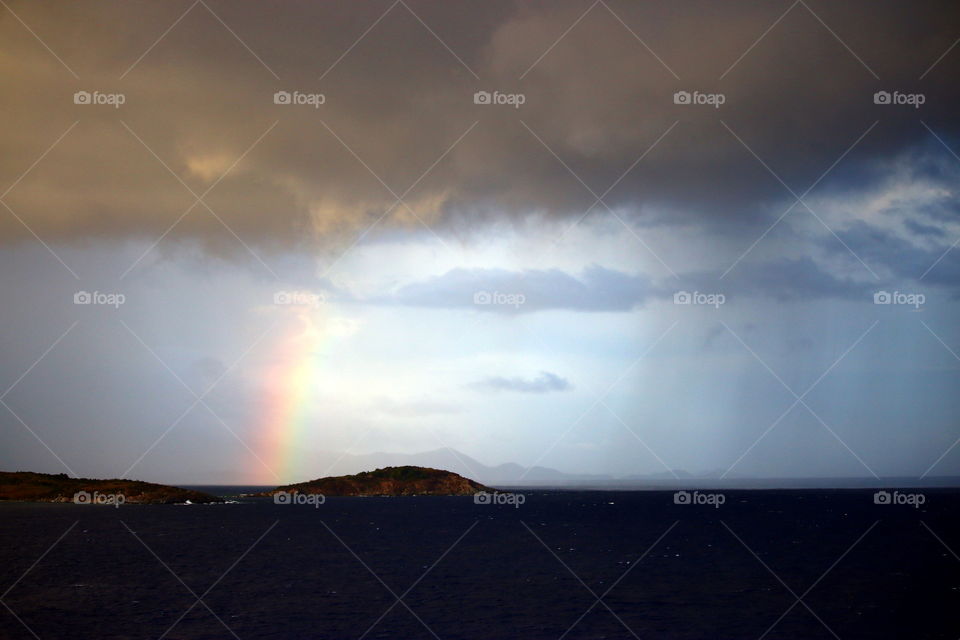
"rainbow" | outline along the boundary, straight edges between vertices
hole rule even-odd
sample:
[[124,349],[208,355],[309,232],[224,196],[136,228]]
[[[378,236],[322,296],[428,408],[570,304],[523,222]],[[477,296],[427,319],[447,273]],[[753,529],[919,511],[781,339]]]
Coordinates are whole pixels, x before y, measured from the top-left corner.
[[309,434],[311,401],[316,395],[321,367],[321,348],[323,344],[323,333],[316,325],[315,319],[309,310],[298,310],[296,316],[297,324],[280,338],[274,349],[273,365],[268,368],[266,414],[263,421],[268,453],[266,465],[284,481],[296,479],[304,464],[302,445]]

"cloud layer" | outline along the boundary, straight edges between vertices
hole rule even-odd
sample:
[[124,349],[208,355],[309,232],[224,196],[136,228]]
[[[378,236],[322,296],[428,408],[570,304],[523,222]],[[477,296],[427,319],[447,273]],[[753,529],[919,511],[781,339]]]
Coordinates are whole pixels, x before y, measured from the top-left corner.
[[[502,2],[449,6],[418,2],[351,5],[285,3],[282,12],[254,2],[192,5],[102,1],[68,8],[56,4],[12,2],[11,7],[59,57],[59,61],[8,12],[0,14],[4,118],[2,173],[12,185],[53,143],[57,144],[3,198],[19,216],[0,216],[0,238],[8,242],[39,236],[51,242],[94,237],[199,238],[207,245],[243,251],[235,235],[255,248],[288,248],[334,239],[348,242],[371,224],[461,233],[492,220],[536,216],[569,221],[615,212],[633,224],[700,224],[726,235],[753,234],[814,183],[814,194],[862,189],[881,180],[892,160],[931,140],[930,129],[946,141],[956,140],[959,54],[944,55],[960,29],[960,14],[954,4],[799,3],[761,38],[789,6],[701,2],[677,6],[612,2],[605,6],[566,1],[542,7]],[[923,92],[924,106],[873,104],[875,91]],[[523,106],[473,104],[476,90],[525,95]],[[75,91],[124,94],[123,106],[73,104]],[[722,107],[673,103],[677,91],[725,94]],[[276,91],[324,94],[324,104],[274,104]]]

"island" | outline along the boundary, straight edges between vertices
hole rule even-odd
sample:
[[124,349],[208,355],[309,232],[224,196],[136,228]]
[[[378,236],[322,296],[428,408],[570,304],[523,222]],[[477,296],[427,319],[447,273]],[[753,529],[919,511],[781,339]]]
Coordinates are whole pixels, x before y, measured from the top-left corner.
[[252,495],[258,497],[268,497],[281,492],[311,494],[321,494],[325,496],[393,496],[438,495],[452,496],[473,495],[479,492],[493,492],[496,491],[453,472],[437,469],[415,466],[384,467],[373,471],[343,476],[325,477],[305,482],[282,486],[272,490]]
[[198,491],[134,480],[73,478],[65,474],[49,474],[29,472],[0,472],[0,501],[43,502],[52,502],[118,506],[122,504],[184,504],[223,503],[222,498]]

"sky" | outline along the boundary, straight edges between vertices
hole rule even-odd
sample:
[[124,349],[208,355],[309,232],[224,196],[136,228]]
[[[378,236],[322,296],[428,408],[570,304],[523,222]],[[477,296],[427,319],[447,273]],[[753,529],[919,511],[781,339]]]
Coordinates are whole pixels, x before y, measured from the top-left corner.
[[217,1],[52,3],[5,0],[0,16],[0,389],[0,468],[160,481],[277,484],[322,476],[329,456],[421,452],[448,447],[489,465],[547,466],[569,473],[635,476],[683,471],[727,477],[920,477],[960,475],[960,314],[959,121],[960,11],[951,2],[521,2],[445,3],[410,0],[345,3]]

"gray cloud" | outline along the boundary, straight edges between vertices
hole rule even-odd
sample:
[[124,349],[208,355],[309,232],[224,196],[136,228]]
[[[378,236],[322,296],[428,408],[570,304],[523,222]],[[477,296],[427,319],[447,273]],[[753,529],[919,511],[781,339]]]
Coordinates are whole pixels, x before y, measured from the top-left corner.
[[447,308],[473,308],[477,310],[501,313],[521,313],[557,309],[585,311],[627,311],[643,303],[654,291],[648,279],[641,275],[631,275],[594,265],[576,277],[558,269],[513,271],[501,269],[454,269],[441,276],[403,286],[391,297],[381,301],[412,306]]
[[438,308],[466,308],[496,313],[517,314],[548,310],[567,310],[587,312],[628,312],[652,300],[670,300],[677,291],[683,290],[722,293],[731,301],[739,297],[768,297],[780,300],[836,298],[863,300],[878,287],[876,282],[852,280],[832,273],[809,257],[787,258],[739,267],[723,280],[718,280],[716,272],[684,273],[680,279],[666,278],[654,282],[641,274],[629,274],[593,264],[577,276],[557,269],[513,271],[498,269],[454,269],[440,276],[403,286],[391,296],[367,302]]
[[506,391],[539,394],[557,391],[567,391],[574,388],[568,380],[550,372],[543,371],[537,377],[528,379],[517,377],[508,378],[499,376],[489,377],[472,385],[473,389],[488,391]]

